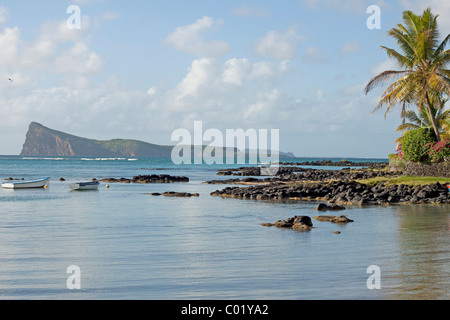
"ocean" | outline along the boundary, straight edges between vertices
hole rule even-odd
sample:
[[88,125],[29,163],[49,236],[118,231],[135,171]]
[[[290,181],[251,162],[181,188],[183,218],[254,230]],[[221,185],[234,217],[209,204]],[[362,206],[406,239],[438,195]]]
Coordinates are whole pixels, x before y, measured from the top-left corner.
[[[264,227],[260,224],[300,215],[315,216],[317,203],[296,201],[261,201],[214,197],[209,194],[228,185],[207,185],[203,181],[230,178],[216,175],[218,169],[240,167],[244,165],[174,165],[169,158],[49,158],[0,156],[0,178],[33,179],[51,177],[50,188],[35,190],[0,190],[0,299],[35,299],[198,300],[208,299],[239,300],[422,299],[450,299],[450,205],[405,205],[361,208],[349,206],[344,213],[355,222],[343,225],[313,220],[315,229],[305,232]],[[166,174],[189,177],[190,183],[149,184],[101,184],[98,191],[72,192],[67,185],[72,182],[108,178],[126,178],[148,174]],[[180,198],[151,196],[147,193],[167,191],[199,193],[200,197]],[[309,159],[285,159],[292,162],[320,160]],[[380,161],[376,159],[346,159],[356,161]],[[340,170],[339,166],[325,169]]]

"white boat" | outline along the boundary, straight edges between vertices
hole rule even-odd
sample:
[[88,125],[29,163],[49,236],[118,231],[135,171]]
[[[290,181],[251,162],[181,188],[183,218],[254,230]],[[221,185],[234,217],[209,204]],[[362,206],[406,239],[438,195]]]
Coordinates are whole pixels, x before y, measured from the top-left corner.
[[11,181],[6,183],[2,183],[2,188],[7,189],[20,189],[41,188],[46,188],[49,186],[49,182],[50,178],[46,178],[44,179],[25,181]]
[[99,181],[93,181],[91,182],[81,182],[73,183],[69,184],[69,188],[73,190],[97,190],[100,183]]

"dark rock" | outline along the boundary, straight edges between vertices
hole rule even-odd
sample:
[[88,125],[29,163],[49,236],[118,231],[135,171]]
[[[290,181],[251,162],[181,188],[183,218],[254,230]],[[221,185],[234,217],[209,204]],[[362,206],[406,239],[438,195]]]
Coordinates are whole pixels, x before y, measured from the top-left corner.
[[329,204],[319,204],[317,210],[338,210],[346,209],[341,206],[349,204],[361,206],[370,205],[387,205],[395,203],[450,203],[450,194],[447,188],[447,183],[443,184],[437,183],[423,186],[391,185],[384,183],[379,183],[374,186],[365,185],[352,180],[353,178],[364,179],[371,177],[398,176],[398,173],[383,171],[375,171],[368,169],[358,171],[348,170],[328,170],[304,169],[303,171],[280,176],[256,180],[250,178],[248,183],[252,186],[244,187],[227,188],[210,193],[212,195],[226,197],[277,201],[285,199],[327,201]]
[[323,215],[319,215],[321,216],[316,216],[313,218],[319,221],[326,221],[340,224],[352,222],[354,221],[348,218],[344,215],[339,216]]
[[311,218],[308,216],[295,216],[293,222],[293,224],[303,224],[309,227],[313,227],[313,224]]
[[140,176],[136,176],[131,179],[123,178],[118,179],[114,178],[108,178],[100,180],[103,182],[112,183],[141,183],[145,184],[156,183],[164,183],[185,182],[189,182],[189,178],[185,177],[172,176],[168,175],[138,175]]
[[293,225],[293,223],[291,223],[285,220],[278,220],[277,222],[276,220],[274,225],[279,228],[291,228]]
[[306,216],[296,216],[294,217],[288,218],[284,220],[278,220],[274,222],[276,223],[266,223],[260,224],[263,226],[270,227],[274,226],[280,228],[291,228],[298,231],[304,231],[309,230],[313,228],[313,225],[310,217]]
[[345,210],[345,207],[338,205],[334,204],[330,204],[320,203],[316,208],[316,210],[321,211],[330,211]]
[[199,195],[199,193],[195,193],[179,192],[166,192],[162,193],[149,193],[148,195],[156,196],[160,196],[162,195],[168,197],[198,197]]

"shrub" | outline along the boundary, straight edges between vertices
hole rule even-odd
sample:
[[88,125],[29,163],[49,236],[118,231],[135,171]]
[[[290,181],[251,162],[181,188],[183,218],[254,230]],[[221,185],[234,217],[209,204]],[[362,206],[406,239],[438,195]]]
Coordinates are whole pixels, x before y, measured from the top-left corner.
[[392,161],[399,161],[404,159],[404,155],[402,149],[402,145],[400,142],[397,146],[395,154],[390,154],[389,156],[389,160]]
[[446,139],[439,142],[431,142],[426,145],[429,147],[429,156],[432,160],[437,161],[442,161],[446,160],[450,158],[450,139]]
[[428,128],[420,128],[407,132],[404,136],[402,142],[402,150],[404,157],[407,161],[418,162],[426,162],[430,160],[429,153],[431,145],[430,143],[436,143],[436,138],[433,132]]

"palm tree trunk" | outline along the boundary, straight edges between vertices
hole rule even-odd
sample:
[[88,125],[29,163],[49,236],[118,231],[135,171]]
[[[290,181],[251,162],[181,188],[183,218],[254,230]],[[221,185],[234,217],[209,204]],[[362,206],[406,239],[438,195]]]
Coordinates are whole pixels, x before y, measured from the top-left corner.
[[439,130],[436,124],[436,121],[435,116],[431,108],[431,104],[429,99],[428,92],[426,94],[426,103],[430,118],[436,137],[436,141],[439,142],[441,141],[440,136]]

